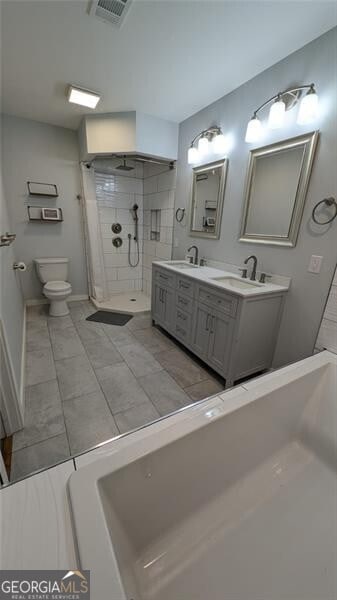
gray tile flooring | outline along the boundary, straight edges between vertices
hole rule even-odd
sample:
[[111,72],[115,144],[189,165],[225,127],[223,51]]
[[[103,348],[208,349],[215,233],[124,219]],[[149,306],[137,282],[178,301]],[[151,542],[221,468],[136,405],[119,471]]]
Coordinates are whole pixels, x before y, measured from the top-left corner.
[[120,433],[124,433],[170,413],[186,405],[217,393],[224,389],[224,382],[211,371],[157,327],[153,327],[150,315],[139,315],[132,318],[127,325],[121,327],[86,321],[86,317],[96,311],[89,301],[70,303],[70,316],[56,318],[48,317],[47,306],[31,307],[27,313],[26,399],[25,428],[14,435],[11,479],[14,480],[86,450]]

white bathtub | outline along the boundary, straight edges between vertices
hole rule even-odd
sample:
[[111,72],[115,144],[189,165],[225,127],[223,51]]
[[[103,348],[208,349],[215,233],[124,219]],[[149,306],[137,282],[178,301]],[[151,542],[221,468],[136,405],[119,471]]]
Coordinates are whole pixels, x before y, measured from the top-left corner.
[[109,455],[81,469],[71,477],[69,487],[81,567],[92,571],[92,600],[336,600],[337,593],[337,357],[328,351],[237,388],[177,416],[155,425],[115,442]]

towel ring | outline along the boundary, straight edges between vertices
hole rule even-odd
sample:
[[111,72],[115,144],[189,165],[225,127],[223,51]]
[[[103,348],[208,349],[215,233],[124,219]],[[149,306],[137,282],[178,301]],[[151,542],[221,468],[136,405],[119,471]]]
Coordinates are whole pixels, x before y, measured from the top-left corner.
[[177,208],[176,212],[175,213],[176,222],[181,223],[185,215],[185,208]]
[[[319,225],[325,225],[331,223],[337,216],[337,204],[336,200],[332,197],[329,197],[324,199],[317,203],[313,209],[312,214],[312,218],[315,223]],[[318,208],[318,207],[323,204],[327,206],[334,206],[334,213],[331,218],[325,221],[319,221],[316,216],[316,212]]]

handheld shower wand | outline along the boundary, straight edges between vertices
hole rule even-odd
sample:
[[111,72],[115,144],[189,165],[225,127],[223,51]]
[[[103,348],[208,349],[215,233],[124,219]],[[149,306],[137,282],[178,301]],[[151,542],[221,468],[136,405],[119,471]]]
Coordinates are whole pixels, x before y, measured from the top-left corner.
[[134,232],[134,236],[133,238],[135,242],[137,250],[137,255],[136,262],[132,264],[131,257],[131,240],[132,236],[129,232],[128,237],[128,260],[130,267],[134,267],[138,266],[140,258],[139,246],[138,233],[138,208],[139,208],[137,204],[134,204],[132,208],[130,209],[133,217],[135,227]]

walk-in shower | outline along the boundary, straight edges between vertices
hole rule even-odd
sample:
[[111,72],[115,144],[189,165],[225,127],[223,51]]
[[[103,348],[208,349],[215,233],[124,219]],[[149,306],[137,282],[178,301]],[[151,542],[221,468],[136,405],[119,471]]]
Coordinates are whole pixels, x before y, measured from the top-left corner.
[[[152,261],[171,259],[173,237],[175,170],[172,163],[163,159],[122,153],[112,156],[98,156],[89,162],[81,163],[83,186],[83,206],[90,295],[97,308],[115,310],[123,312],[141,312],[150,310]],[[151,236],[152,213],[154,208],[162,217],[155,241]]]

